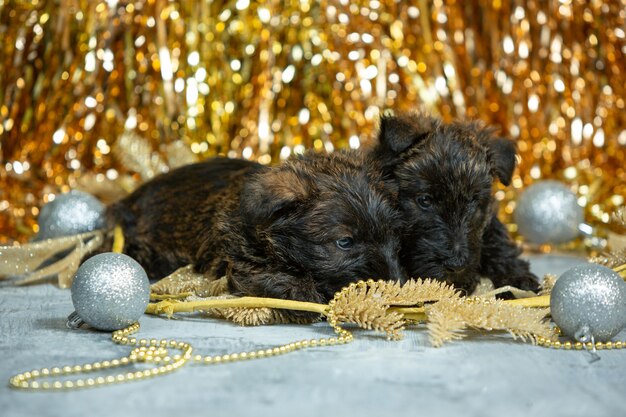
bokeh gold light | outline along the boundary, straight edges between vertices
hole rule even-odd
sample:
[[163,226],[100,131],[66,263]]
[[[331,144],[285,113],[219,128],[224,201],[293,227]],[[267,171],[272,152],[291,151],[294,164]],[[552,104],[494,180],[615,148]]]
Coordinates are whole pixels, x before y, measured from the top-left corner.
[[0,0],[0,31],[4,42],[0,54],[0,241],[25,240],[36,231],[36,217],[41,206],[56,193],[69,190],[87,173],[111,182],[133,171],[110,150],[124,133],[137,135],[150,144],[155,157],[166,158],[169,144],[182,144],[198,156],[223,155],[248,158],[269,165],[307,148],[330,151],[339,148],[366,146],[374,133],[379,114],[387,108],[424,110],[444,118],[477,118],[494,125],[517,141],[521,158],[513,189],[498,191],[504,214],[513,212],[516,192],[531,182],[546,177],[563,179],[577,191],[592,220],[606,223],[613,208],[624,203],[626,128],[626,0],[501,1],[469,0],[399,2],[394,0],[182,1]]

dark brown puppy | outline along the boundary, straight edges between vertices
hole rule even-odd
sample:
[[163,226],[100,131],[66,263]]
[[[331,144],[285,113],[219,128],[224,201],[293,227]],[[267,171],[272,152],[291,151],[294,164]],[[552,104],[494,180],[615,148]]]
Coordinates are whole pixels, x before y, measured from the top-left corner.
[[337,291],[350,282],[373,277],[404,281],[405,277],[398,260],[400,215],[392,206],[393,191],[383,183],[380,171],[367,164],[363,155],[355,152],[338,152],[330,155],[307,154],[287,161],[280,166],[269,168],[249,161],[219,158],[181,168],[156,178],[145,184],[124,200],[110,207],[109,212],[114,221],[122,225],[126,239],[124,251],[142,264],[152,279],[162,278],[183,265],[194,264],[198,271],[216,277],[227,276],[231,292],[237,294],[322,302],[327,302]]
[[382,164],[386,178],[399,186],[399,203],[408,226],[402,237],[401,262],[410,277],[431,277],[447,281],[467,293],[471,293],[475,288],[480,276],[490,278],[496,287],[510,285],[523,289],[537,291],[539,281],[529,270],[528,262],[519,259],[520,251],[496,216],[495,202],[492,196],[492,185],[495,177],[506,185],[510,183],[515,165],[515,146],[510,140],[493,136],[493,131],[475,122],[459,122],[444,124],[437,119],[417,114],[382,117],[378,142],[370,155]]

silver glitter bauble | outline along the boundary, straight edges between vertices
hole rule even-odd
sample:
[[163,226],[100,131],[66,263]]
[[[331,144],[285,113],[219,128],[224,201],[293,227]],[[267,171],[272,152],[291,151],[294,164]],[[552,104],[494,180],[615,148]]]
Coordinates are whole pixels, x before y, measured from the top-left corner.
[[585,342],[590,341],[592,337],[596,341],[608,341],[626,326],[626,282],[613,270],[604,266],[595,264],[584,264],[572,268],[562,274],[553,287],[550,300],[551,314],[554,321],[561,329],[562,333],[579,341]]
[[68,319],[68,326],[74,328],[79,326],[84,322],[97,329],[111,331],[121,329],[135,323],[144,312],[149,301],[150,287],[147,275],[143,268],[133,259],[127,255],[116,253],[102,253],[89,259],[82,264],[76,273],[71,288],[71,293],[75,311]]
[[42,207],[38,220],[39,230],[36,240],[41,240],[88,232],[104,227],[105,222],[104,220],[105,206],[95,197],[87,193],[75,190],[68,193],[59,195],[52,201]]
[[578,205],[576,195],[560,182],[551,180],[545,180],[531,185],[520,196],[514,214],[514,219],[518,226],[518,231],[527,241],[538,244],[551,243],[563,243],[572,240],[579,235],[579,226],[584,220],[583,208]]

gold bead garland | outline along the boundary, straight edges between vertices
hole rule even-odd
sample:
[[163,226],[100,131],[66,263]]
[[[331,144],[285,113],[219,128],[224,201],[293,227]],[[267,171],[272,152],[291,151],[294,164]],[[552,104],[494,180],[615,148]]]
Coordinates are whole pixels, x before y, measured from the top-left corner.
[[555,334],[556,338],[551,340],[544,337],[537,337],[537,346],[559,350],[559,349],[568,350],[580,350],[584,349],[589,350],[617,350],[626,348],[626,341],[591,342],[593,341],[583,342],[578,341],[574,342],[568,341],[561,341],[557,338],[562,334],[560,328],[555,327]]
[[[195,363],[208,365],[272,357],[303,349],[349,343],[353,341],[353,335],[339,326],[331,313],[328,317],[328,322],[336,333],[337,337],[331,337],[297,341],[271,348],[217,355],[192,355],[193,347],[188,343],[176,340],[138,339],[130,336],[138,331],[140,327],[138,323],[112,333],[112,341],[117,344],[135,347],[128,356],[110,360],[101,361],[80,365],[46,368],[31,371],[18,374],[9,379],[9,384],[14,388],[36,390],[59,390],[91,387],[135,381],[167,374],[173,372],[191,361]],[[96,372],[130,365],[135,363],[155,363],[156,367],[140,371],[121,373],[113,375],[67,380],[37,381],[44,378],[51,378]],[[172,349],[179,350],[178,354],[172,356],[168,350]]]
[[562,342],[558,340],[554,341],[540,337],[537,340],[537,346],[555,349],[572,350],[580,350],[584,349],[591,350],[595,349],[598,350],[616,350],[626,348],[626,341],[593,342],[576,342],[566,341]]
[[[21,373],[12,377],[9,382],[13,388],[36,390],[62,390],[93,387],[135,381],[167,374],[173,372],[191,361],[198,364],[213,365],[238,361],[268,358],[303,349],[321,346],[330,346],[353,342],[353,334],[339,327],[331,312],[328,317],[328,322],[336,333],[337,337],[302,340],[271,348],[217,355],[192,355],[194,348],[188,343],[175,340],[139,339],[130,336],[139,330],[139,322],[124,329],[113,332],[112,341],[118,345],[136,346],[128,356],[110,360],[101,361],[80,365],[46,368]],[[561,350],[617,350],[626,348],[626,341],[592,342],[577,342],[553,340],[537,336],[537,346]],[[145,370],[111,375],[69,380],[57,380],[37,382],[41,379],[97,372],[130,365],[136,363],[155,363],[157,367]],[[171,348],[182,352],[172,356],[168,353]],[[560,333],[557,327],[554,332]]]

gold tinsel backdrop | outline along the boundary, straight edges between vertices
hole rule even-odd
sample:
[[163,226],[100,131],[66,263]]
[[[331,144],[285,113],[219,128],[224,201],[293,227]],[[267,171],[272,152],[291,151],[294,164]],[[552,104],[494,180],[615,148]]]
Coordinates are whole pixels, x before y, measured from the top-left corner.
[[[59,193],[78,186],[109,199],[148,177],[175,164],[174,153],[182,162],[217,154],[254,159],[268,165],[308,148],[329,150],[367,145],[376,129],[378,117],[387,108],[399,110],[420,109],[445,118],[478,118],[501,128],[502,133],[517,140],[521,158],[512,189],[497,191],[504,215],[513,212],[517,190],[540,178],[560,178],[576,191],[590,221],[608,224],[611,211],[624,202],[626,129],[626,0],[558,1],[517,0],[353,1],[348,0],[185,1],[0,0],[0,243],[26,240],[37,231],[36,218],[40,207]],[[154,172],[140,173],[128,153],[114,151],[124,140],[126,149],[153,162]]]

